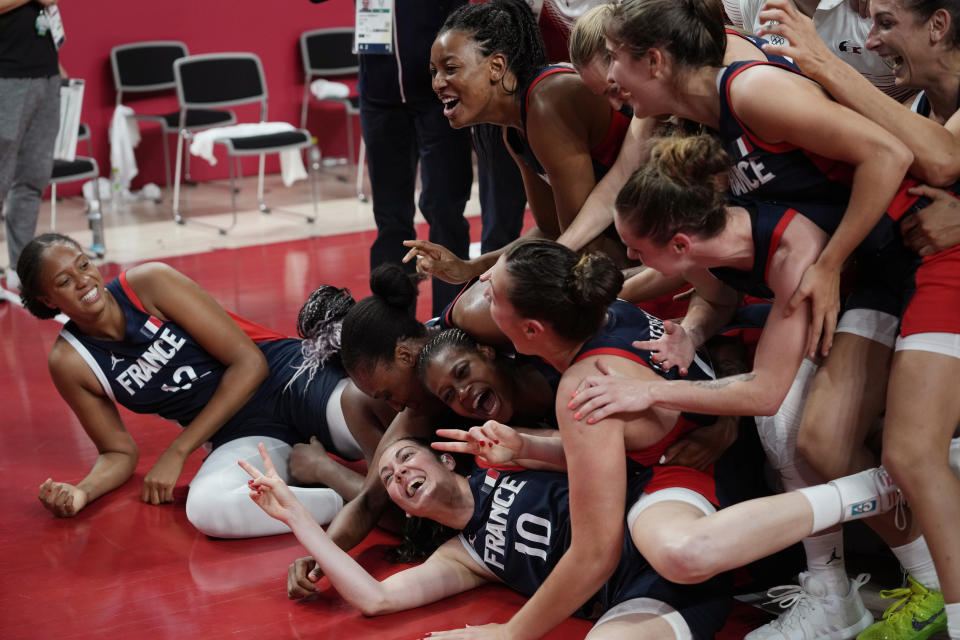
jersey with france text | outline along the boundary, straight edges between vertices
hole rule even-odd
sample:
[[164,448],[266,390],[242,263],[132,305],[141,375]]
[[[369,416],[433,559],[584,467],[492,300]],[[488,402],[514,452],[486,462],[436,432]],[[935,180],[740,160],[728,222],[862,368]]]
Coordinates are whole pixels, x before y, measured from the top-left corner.
[[[595,178],[598,182],[607,172],[614,162],[628,130],[632,114],[632,109],[629,116],[622,111],[612,111],[607,133],[603,141],[591,150]],[[543,179],[549,183],[549,178],[545,170],[530,147],[524,134],[513,128],[507,128],[507,143],[516,154]],[[526,131],[530,93],[536,85],[549,76],[559,73],[577,73],[574,69],[566,65],[553,65],[542,69],[539,73],[522,92],[524,98],[521,102],[521,120]]]
[[[158,415],[186,427],[207,404],[222,380],[225,366],[212,356],[175,322],[161,320],[145,311],[122,274],[105,285],[121,307],[126,320],[125,335],[121,341],[101,340],[85,334],[71,321],[61,331],[61,335],[80,355],[92,370],[110,399],[136,413]],[[270,337],[257,343],[267,361],[270,373],[251,399],[217,431],[210,441],[215,447],[235,438],[251,435],[272,436],[292,444],[308,440],[312,434],[332,447],[325,421],[326,402],[336,385],[346,374],[337,366],[323,367],[308,385],[306,376],[301,376],[287,390],[285,385],[303,359],[300,340]],[[240,326],[246,330],[264,329],[241,321]]]
[[[460,541],[474,560],[490,571],[511,588],[530,597],[546,579],[570,545],[571,534],[568,479],[566,474],[546,471],[485,469],[476,467],[468,480],[475,502],[474,514],[460,535]],[[663,601],[680,610],[688,603],[711,596],[727,580],[725,576],[697,585],[676,585],[660,577],[638,551],[624,522],[624,537],[620,561],[611,577],[574,615],[584,618],[594,619],[616,604],[633,598],[648,597]],[[658,482],[658,472],[670,477],[671,467],[651,468],[627,461],[627,509],[635,503],[643,493],[670,486],[684,486],[699,491],[701,486],[712,486],[713,480],[700,472],[684,469],[693,482],[669,477]],[[706,490],[708,500],[716,503],[715,495]]]

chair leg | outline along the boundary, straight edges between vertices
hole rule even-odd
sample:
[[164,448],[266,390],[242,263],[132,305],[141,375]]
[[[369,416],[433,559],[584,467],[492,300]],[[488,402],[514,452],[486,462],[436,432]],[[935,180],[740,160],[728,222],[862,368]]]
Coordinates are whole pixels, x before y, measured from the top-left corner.
[[300,124],[300,129],[305,129],[307,120],[309,98],[310,100],[309,76],[304,83],[304,94],[302,100]]
[[363,178],[365,162],[365,142],[361,139],[357,166],[356,183],[356,187],[358,198],[361,202],[366,202],[367,198],[363,190]]
[[352,119],[349,108],[345,110],[348,153],[349,162],[352,166],[355,160],[354,139],[352,123]]
[[232,168],[232,158],[228,158],[227,164],[230,169],[232,208],[233,217],[232,224],[228,227],[222,227],[199,220],[185,218],[180,214],[179,207],[179,200],[181,181],[181,170],[184,151],[186,131],[181,131],[177,137],[177,162],[175,168],[175,175],[173,205],[173,210],[174,220],[179,224],[184,225],[188,222],[205,227],[216,229],[220,235],[226,235],[227,231],[235,226],[237,221],[236,201],[235,203],[236,191],[234,188],[234,178]]
[[165,186],[169,187],[171,185],[169,143],[169,136],[161,127],[161,133],[163,153],[165,177]]
[[269,214],[271,210],[265,205],[263,197],[264,191],[265,159],[265,154],[262,153],[258,155],[259,161],[257,191],[258,207],[261,213]]
[[51,204],[51,231],[55,231],[56,225],[56,215],[57,183],[51,183],[51,194],[50,198]]
[[186,223],[180,214],[179,209],[179,199],[180,193],[181,173],[183,149],[183,133],[178,131],[177,138],[177,148],[175,170],[175,176],[173,200],[173,205],[172,209],[175,222],[182,225]]
[[259,154],[259,160],[258,183],[257,191],[258,205],[260,212],[266,214],[277,213],[281,213],[293,216],[303,217],[307,223],[314,223],[317,215],[317,202],[315,180],[315,172],[312,168],[308,171],[309,176],[314,215],[310,216],[296,211],[290,211],[279,208],[275,210],[265,204],[264,197],[265,159],[265,154]]

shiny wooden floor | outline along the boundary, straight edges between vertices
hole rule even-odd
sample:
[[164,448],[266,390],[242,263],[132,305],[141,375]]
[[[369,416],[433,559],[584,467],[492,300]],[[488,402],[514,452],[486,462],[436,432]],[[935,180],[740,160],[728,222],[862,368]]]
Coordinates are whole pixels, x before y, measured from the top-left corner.
[[[157,418],[120,411],[142,454],[135,477],[70,520],[53,518],[36,499],[37,486],[49,476],[65,481],[78,482],[97,455],[76,419],[56,393],[46,369],[46,355],[60,328],[58,322],[37,320],[10,302],[0,302],[0,473],[6,485],[0,496],[0,638],[257,638],[417,638],[429,631],[507,619],[524,601],[504,587],[490,586],[416,611],[366,619],[328,588],[307,602],[292,603],[285,596],[286,566],[304,553],[291,535],[249,540],[215,540],[197,532],[186,520],[184,509],[187,486],[203,457],[198,451],[189,459],[176,491],[175,504],[149,507],[138,500],[143,477],[176,432],[173,426]],[[268,216],[252,211],[254,180],[246,180],[239,226],[225,237],[195,225],[180,226],[171,221],[169,192],[160,204],[141,202],[105,206],[107,254],[101,266],[109,278],[139,261],[162,259],[196,280],[226,307],[261,324],[294,335],[297,309],[310,291],[323,282],[349,287],[358,298],[367,294],[367,250],[374,237],[371,206],[356,199],[350,175],[345,181],[327,173],[320,177],[320,219],[313,224],[277,213]],[[188,188],[184,212],[221,222],[230,199],[224,184]],[[396,541],[384,532],[375,532],[353,554],[379,578],[400,569],[384,560],[384,551]],[[90,243],[80,200],[69,198],[59,203],[57,229]],[[303,183],[286,190],[274,176],[268,180],[268,199],[285,208],[309,212],[309,192]],[[582,638],[590,627],[585,621],[569,620],[547,637],[555,639]],[[429,287],[423,287],[420,316],[430,312]],[[49,228],[49,203],[44,203],[39,232]],[[733,626],[726,638],[742,637],[742,627]],[[479,218],[472,217],[474,239],[479,237]],[[472,199],[467,212],[475,216],[480,209]]]

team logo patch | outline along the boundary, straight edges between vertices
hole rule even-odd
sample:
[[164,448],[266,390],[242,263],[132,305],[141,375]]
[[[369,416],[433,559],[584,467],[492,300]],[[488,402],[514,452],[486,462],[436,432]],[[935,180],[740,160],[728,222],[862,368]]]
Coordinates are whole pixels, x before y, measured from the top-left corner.
[[873,512],[877,510],[877,500],[868,500],[863,502],[851,505],[850,510],[850,515],[852,516],[865,515]]

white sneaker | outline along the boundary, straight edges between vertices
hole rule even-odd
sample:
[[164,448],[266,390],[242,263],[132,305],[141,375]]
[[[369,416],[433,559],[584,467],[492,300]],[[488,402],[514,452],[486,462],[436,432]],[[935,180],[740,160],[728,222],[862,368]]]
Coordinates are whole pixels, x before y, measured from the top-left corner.
[[767,595],[782,608],[787,609],[778,618],[746,635],[744,640],[849,640],[873,623],[873,616],[865,607],[859,593],[859,588],[869,580],[869,574],[862,574],[850,582],[849,593],[845,596],[828,594],[823,582],[810,573],[800,573],[800,586],[793,585],[779,586],[769,590]]

